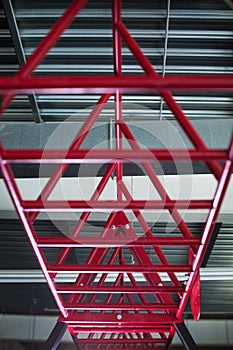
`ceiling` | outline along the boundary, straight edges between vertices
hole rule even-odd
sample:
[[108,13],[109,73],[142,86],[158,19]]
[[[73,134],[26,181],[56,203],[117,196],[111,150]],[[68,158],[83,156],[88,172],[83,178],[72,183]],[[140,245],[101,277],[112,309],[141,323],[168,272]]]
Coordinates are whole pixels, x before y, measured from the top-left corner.
[[[159,74],[205,74],[228,75],[233,73],[233,50],[232,46],[233,32],[233,14],[230,1],[216,0],[200,0],[189,2],[181,0],[139,1],[123,0],[122,5],[122,16],[125,24]],[[58,316],[59,312],[55,302],[40,272],[38,263],[13,207],[0,206],[0,308],[3,315]],[[38,94],[29,96],[20,94],[16,96],[3,114],[0,127],[0,137],[4,148],[33,149],[62,144],[64,129],[60,128],[68,118],[71,124],[75,121],[80,129],[81,122],[86,120],[89,110],[98,101],[99,96],[95,94]],[[82,11],[34,71],[33,76],[58,75],[104,75],[113,73],[113,63],[111,8],[108,1],[90,0]],[[15,0],[12,4],[22,46],[21,50],[17,42],[17,38],[11,34],[5,12],[10,2],[3,0],[0,4],[0,77],[7,77],[16,74],[25,59],[29,57],[46,34],[71,2],[64,0],[54,2],[42,1]],[[233,317],[233,210],[228,208],[221,212],[209,250],[201,269],[201,320],[219,319],[228,321]],[[179,91],[174,94],[175,98],[206,143],[211,148],[226,148],[229,143],[233,125],[233,97],[231,91]],[[158,125],[163,123],[165,130],[168,125],[177,128],[177,134],[187,148],[190,143],[177,125],[174,117],[158,93],[134,94],[128,93],[123,96],[124,119],[134,128],[140,142],[147,147],[160,147],[155,143],[158,138]],[[108,105],[100,114],[98,126],[86,141],[85,148],[92,148],[103,142],[112,144],[113,140],[114,97],[110,97]],[[169,176],[190,175],[195,182],[195,176],[199,176],[200,188],[204,191],[206,184],[205,179],[211,177],[210,171],[203,163],[198,162],[189,169],[185,166],[178,171],[171,165],[161,163],[157,170],[166,180]],[[15,177],[25,181],[21,188],[27,188],[33,179],[46,176],[50,170],[46,169],[44,176],[40,167],[34,164],[27,167],[21,164],[13,167]],[[59,226],[68,224],[64,218],[51,222],[48,217],[42,215],[36,222],[36,229],[40,237],[60,236]],[[123,74],[144,74],[127,47],[123,44]],[[96,168],[90,167],[71,167],[65,176],[71,181],[78,173],[83,182],[82,187],[88,187],[88,179],[96,174]],[[206,216],[201,212],[188,217],[188,225],[194,236],[199,237],[202,231]],[[143,177],[142,169],[137,164],[125,165],[124,174],[131,186]],[[187,253],[184,247],[177,251],[168,248],[165,252],[168,260],[175,264],[185,261]],[[77,249],[69,256],[68,263],[84,263],[88,253],[88,248]],[[165,235],[167,228],[167,221],[162,217],[158,222],[150,221],[152,232],[160,236]],[[84,235],[89,235],[90,226],[95,229],[105,226],[101,215],[89,221]],[[32,335],[30,341],[21,341],[25,349],[37,349]],[[56,251],[47,249],[47,258],[50,264],[56,257]],[[166,144],[173,149],[176,145],[171,130]],[[189,304],[183,314],[186,320],[193,318]],[[123,256],[130,265],[132,256],[126,250]],[[154,264],[157,260],[149,247],[148,255]],[[101,177],[105,170],[99,166],[97,176]],[[1,195],[6,196],[6,191],[1,181]],[[140,231],[139,227],[133,222],[136,233]],[[3,197],[6,204],[10,198]],[[5,350],[8,343],[5,338]],[[20,349],[18,342],[15,349]],[[149,137],[149,131],[153,137]]]

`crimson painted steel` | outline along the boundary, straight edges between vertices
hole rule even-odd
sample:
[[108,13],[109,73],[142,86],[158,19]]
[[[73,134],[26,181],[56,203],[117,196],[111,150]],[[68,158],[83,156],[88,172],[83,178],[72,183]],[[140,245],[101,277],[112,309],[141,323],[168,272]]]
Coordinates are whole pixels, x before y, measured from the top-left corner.
[[[191,89],[233,90],[233,76],[182,76],[160,77],[125,26],[121,17],[121,0],[112,0],[113,72],[112,76],[84,77],[79,76],[67,77],[30,77],[34,70],[57,41],[63,32],[72,22],[87,1],[75,0],[50,31],[15,77],[0,78],[0,91],[4,96],[0,111],[2,114],[16,93],[88,93],[103,94],[85,122],[68,150],[6,150],[0,145],[0,164],[2,175],[15,207],[54,298],[61,312],[60,322],[66,323],[78,349],[100,348],[140,348],[169,349],[175,332],[175,325],[183,322],[182,315],[190,296],[195,320],[200,318],[200,279],[199,270],[210,240],[223,199],[231,176],[233,165],[233,139],[227,149],[209,149],[186,116],[169,90],[180,89]],[[154,91],[159,93],[192,143],[194,149],[186,150],[142,149],[123,118],[122,103],[122,93]],[[191,200],[173,200],[161,182],[152,165],[155,159],[161,161],[204,161],[218,182],[213,199]],[[100,163],[108,160],[108,166],[90,199],[85,201],[78,198],[72,201],[53,201],[48,198],[70,164],[79,163]],[[56,169],[36,200],[24,200],[21,196],[11,168],[11,163],[35,164],[40,163],[56,164]],[[90,150],[80,148],[112,94],[115,102],[115,149]],[[33,226],[37,218],[42,211],[63,212],[82,212],[69,237],[61,236],[40,237]],[[159,200],[135,199],[124,182],[123,163],[133,161],[139,163],[160,196]],[[160,236],[153,232],[144,215],[145,210],[159,210],[169,212],[180,231],[180,235],[168,234]],[[206,209],[208,213],[205,226],[200,237],[194,236],[180,214],[179,209]],[[122,72],[122,45],[123,41],[144,71],[146,75],[134,76],[125,76]],[[88,223],[91,213],[103,210],[107,217],[104,226],[97,228],[94,237],[83,235],[83,229]],[[169,247],[177,252],[180,247],[185,247],[187,255],[187,263],[170,264],[164,247]],[[116,200],[100,200],[101,195],[115,173]],[[86,249],[86,264],[68,262],[68,256],[76,249]],[[75,275],[73,283],[57,283],[56,276],[61,275]],[[45,251],[49,248],[58,254],[55,262],[48,262]],[[129,219],[128,213],[133,215],[140,229],[140,237]],[[123,137],[127,140],[132,149],[123,149]],[[126,250],[130,260],[125,255]]]
[[208,76],[210,75],[200,76],[186,75],[188,76],[168,76],[164,77],[136,76],[124,76],[120,77],[108,76],[104,77],[94,76],[74,76],[70,77],[62,76],[54,76],[40,77],[40,76],[29,78],[20,79],[19,77],[8,77],[0,78],[0,93],[5,94],[7,93],[22,94],[30,93],[31,91],[42,94],[71,94],[82,93],[80,94],[92,93],[96,94],[103,93],[113,93],[119,90],[126,93],[135,92],[149,92],[158,91],[163,95],[165,90],[197,90],[214,89],[218,91],[224,90],[233,91],[233,80],[232,75]]

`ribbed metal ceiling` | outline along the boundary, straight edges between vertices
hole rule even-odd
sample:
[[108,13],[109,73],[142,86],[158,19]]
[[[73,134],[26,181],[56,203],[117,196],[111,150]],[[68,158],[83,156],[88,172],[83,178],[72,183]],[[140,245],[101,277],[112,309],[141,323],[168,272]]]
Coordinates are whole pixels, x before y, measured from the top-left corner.
[[[158,73],[163,74],[210,74],[228,74],[233,73],[233,56],[232,41],[233,37],[232,22],[232,11],[223,0],[207,1],[190,1],[172,0],[168,10],[166,1],[137,1],[123,0],[123,16],[124,22],[147,56],[151,61]],[[83,75],[113,73],[113,63],[111,23],[111,5],[109,1],[97,1],[91,0],[85,7],[70,27],[62,36],[57,44],[48,54],[43,62],[37,69],[35,74],[85,74]],[[71,1],[41,2],[27,1],[13,1],[16,17],[25,53],[28,57],[66,8]],[[176,94],[176,98],[190,119],[217,118],[225,119],[232,118],[232,105],[233,99],[231,94],[218,94],[210,92],[206,93],[186,94]],[[44,121],[61,121],[80,110],[90,107],[98,100],[98,96],[92,95],[38,95],[37,99],[41,115]],[[0,10],[0,75],[14,75],[18,69],[18,64],[3,10]],[[145,96],[141,95],[125,95],[123,101],[148,107],[152,110],[144,115],[146,119],[172,118],[171,113],[161,101],[159,96],[155,94]],[[3,116],[3,121],[34,121],[27,96],[17,96]],[[125,45],[123,45],[123,72],[129,74],[142,73],[141,69]],[[133,113],[127,117],[133,120],[143,117]],[[102,119],[109,120],[109,112],[103,112]]]

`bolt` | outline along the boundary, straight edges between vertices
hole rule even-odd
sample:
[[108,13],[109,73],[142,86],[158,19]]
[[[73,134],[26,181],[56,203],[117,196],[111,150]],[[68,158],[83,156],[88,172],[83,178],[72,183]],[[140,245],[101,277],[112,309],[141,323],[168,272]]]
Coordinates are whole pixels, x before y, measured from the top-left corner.
[[111,229],[116,229],[116,227],[117,226],[113,225],[112,224]]
[[125,227],[125,229],[129,229],[129,224],[126,224]]
[[122,315],[121,314],[117,314],[116,318],[119,320],[123,319],[122,318]]

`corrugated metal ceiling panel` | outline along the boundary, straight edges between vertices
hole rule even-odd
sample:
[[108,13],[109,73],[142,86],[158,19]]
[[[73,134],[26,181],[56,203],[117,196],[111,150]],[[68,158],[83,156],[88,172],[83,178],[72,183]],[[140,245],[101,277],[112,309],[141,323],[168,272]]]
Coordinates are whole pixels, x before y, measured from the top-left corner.
[[[134,1],[124,0],[123,5],[123,20],[159,73],[163,72],[170,74],[187,73],[191,74],[208,73],[233,73],[232,59],[233,55],[232,44],[233,33],[232,28],[232,11],[222,0],[188,2],[172,0],[169,19],[168,46],[166,54],[166,62],[164,61],[167,5],[167,1]],[[72,24],[36,71],[36,74],[94,74],[113,73],[113,68],[111,40],[110,2],[106,1],[90,1]],[[25,52],[27,57],[33,52],[36,46],[42,39],[70,2],[66,1],[46,2],[15,1],[14,5],[17,21]],[[228,94],[218,94],[210,92],[206,94],[176,94],[177,99],[190,119],[213,118],[232,118],[232,96]],[[37,97],[42,118],[46,121],[61,121],[78,111],[91,106],[97,101],[98,97],[85,95],[59,96],[41,95]],[[18,66],[3,10],[0,14],[1,21],[0,36],[2,43],[0,50],[0,74],[11,75],[18,71]],[[33,117],[26,96],[15,97],[10,108],[5,112],[4,120],[8,121],[19,120],[32,121]],[[132,103],[142,104],[152,109],[151,113],[146,112],[145,119],[158,119],[160,115],[161,101],[158,95],[151,94],[146,96],[126,95],[123,100],[127,103]],[[142,73],[141,69],[126,47],[123,47],[123,73]],[[162,117],[170,119],[172,116],[165,106],[163,106]],[[108,112],[102,114],[102,119],[109,120]],[[130,118],[135,119],[140,117],[131,113]]]

